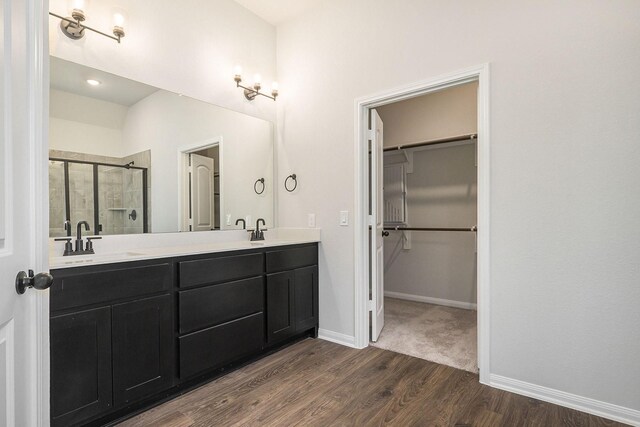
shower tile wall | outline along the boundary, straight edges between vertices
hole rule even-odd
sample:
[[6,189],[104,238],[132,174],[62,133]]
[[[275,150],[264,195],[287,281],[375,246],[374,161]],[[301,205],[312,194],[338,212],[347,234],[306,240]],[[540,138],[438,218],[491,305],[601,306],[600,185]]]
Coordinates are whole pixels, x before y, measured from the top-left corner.
[[66,232],[63,227],[63,224],[66,218],[65,209],[64,167],[63,162],[53,161],[49,161],[49,197],[50,237],[61,237],[66,235]]
[[[143,188],[143,171],[136,169],[127,169],[116,167],[98,166],[99,194],[99,222],[102,226],[102,234],[136,234],[144,232]],[[93,235],[94,222],[93,205],[93,165],[73,163],[69,162],[71,220],[75,236],[75,226],[79,220],[87,220],[91,225],[92,230],[86,234]],[[62,161],[49,161],[50,237],[59,237],[67,235],[63,226],[65,215],[64,165]],[[102,163],[125,164],[134,161],[135,166],[148,168],[147,179],[147,189],[150,195],[151,182],[150,177],[151,158],[149,150],[123,158],[116,158],[55,150],[50,150],[48,155],[52,158]],[[150,214],[151,206],[147,206],[148,230],[151,233]],[[133,220],[132,210],[136,211],[136,219]]]
[[[130,169],[124,171],[125,184],[123,187],[123,192],[124,202],[128,209],[129,214],[124,218],[125,234],[136,234],[143,233],[143,174],[141,170]],[[133,216],[131,213],[135,210],[137,215],[134,221]]]
[[[142,171],[138,170],[99,166],[98,170],[100,193],[99,199],[100,211],[99,219],[102,226],[102,234],[108,235],[115,234],[139,234],[144,232],[143,222],[142,193]],[[136,213],[135,221],[133,213],[134,209]]]
[[93,226],[94,222],[94,198],[93,165],[87,164],[69,163],[69,188],[70,214],[70,220],[72,225],[76,224],[80,221],[87,221],[91,226],[91,230],[85,232],[83,229],[83,234],[88,235],[93,235],[95,231]]

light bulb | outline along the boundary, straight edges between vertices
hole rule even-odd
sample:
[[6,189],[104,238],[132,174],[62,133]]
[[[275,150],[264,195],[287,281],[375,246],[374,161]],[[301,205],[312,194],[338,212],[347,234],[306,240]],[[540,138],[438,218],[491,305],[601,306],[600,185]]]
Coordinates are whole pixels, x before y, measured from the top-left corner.
[[88,6],[89,0],[68,0],[68,7],[72,18],[78,21],[84,21],[86,18],[86,9]]
[[68,7],[70,11],[74,10],[74,9],[78,10],[85,11],[87,6],[88,6],[88,0],[69,0],[68,3]]
[[256,91],[260,90],[261,86],[261,76],[260,74],[256,74],[254,77],[254,88]]
[[125,10],[119,7],[112,8],[113,30],[113,34],[118,37],[118,41],[125,35],[124,28],[125,24],[127,20],[127,14]]
[[234,68],[234,75],[237,76],[241,76],[243,71],[241,66],[240,65],[236,65]]
[[271,90],[277,92],[279,88],[279,87],[278,83],[274,81],[271,86]]

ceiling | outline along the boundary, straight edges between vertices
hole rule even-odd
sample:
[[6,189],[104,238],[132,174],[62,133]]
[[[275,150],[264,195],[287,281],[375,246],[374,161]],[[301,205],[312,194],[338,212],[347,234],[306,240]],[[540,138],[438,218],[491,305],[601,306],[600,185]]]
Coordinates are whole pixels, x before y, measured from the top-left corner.
[[[50,61],[50,84],[51,88],[87,97],[95,98],[129,107],[160,89],[115,75],[51,56]],[[90,86],[85,80],[93,79],[102,83],[98,86]]]
[[275,26],[279,25],[296,17],[315,7],[320,4],[321,0],[235,0],[235,1],[254,13],[264,20]]

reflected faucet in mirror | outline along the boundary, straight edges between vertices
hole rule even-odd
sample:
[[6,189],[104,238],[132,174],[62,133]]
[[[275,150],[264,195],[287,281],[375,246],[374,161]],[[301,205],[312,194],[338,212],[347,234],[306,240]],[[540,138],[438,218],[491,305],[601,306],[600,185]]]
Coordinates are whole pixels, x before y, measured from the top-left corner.
[[246,223],[245,219],[241,218],[240,218],[236,220],[235,225],[238,225],[240,221],[241,223],[242,221],[242,229],[246,229]]

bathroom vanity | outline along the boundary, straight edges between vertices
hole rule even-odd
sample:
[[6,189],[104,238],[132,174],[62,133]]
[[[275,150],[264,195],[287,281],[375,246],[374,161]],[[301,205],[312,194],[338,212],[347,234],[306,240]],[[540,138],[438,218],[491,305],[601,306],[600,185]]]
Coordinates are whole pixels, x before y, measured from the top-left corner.
[[289,342],[307,336],[316,337],[318,329],[318,242],[268,242],[260,244],[246,241],[233,245],[201,246],[196,254],[184,254],[185,250],[167,248],[129,253],[130,260],[122,262],[114,255],[84,262],[70,260],[51,270],[55,280],[50,292],[51,372],[51,425],[56,426],[82,424],[101,424],[127,416],[190,389],[249,361],[255,360]]

